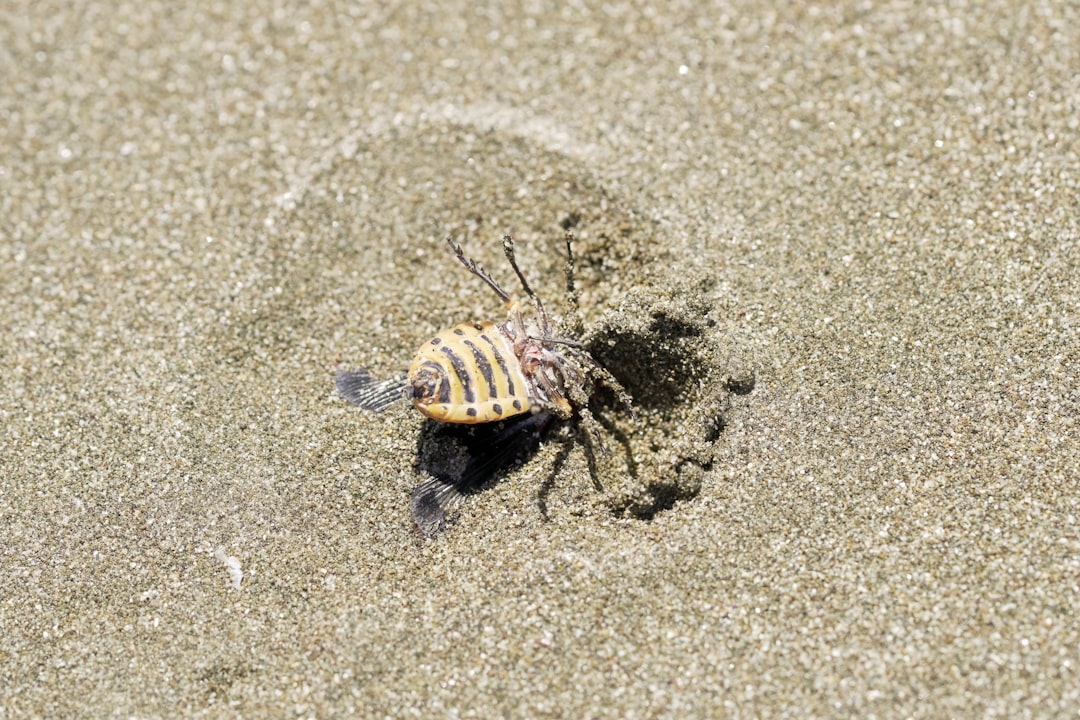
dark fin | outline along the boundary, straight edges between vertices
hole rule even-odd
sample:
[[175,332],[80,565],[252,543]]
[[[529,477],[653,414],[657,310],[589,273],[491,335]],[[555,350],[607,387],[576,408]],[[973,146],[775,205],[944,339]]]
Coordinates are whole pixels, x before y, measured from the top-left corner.
[[355,371],[339,371],[335,377],[335,386],[342,398],[364,409],[380,412],[396,402],[407,397],[407,379],[403,375],[383,380],[376,379],[365,370]]
[[410,491],[409,502],[410,512],[417,528],[424,537],[430,539],[443,532],[453,521],[456,516],[455,508],[459,505],[464,496],[454,483],[444,478],[430,477]]
[[422,451],[417,467],[429,477],[410,492],[410,511],[418,529],[426,538],[432,538],[445,530],[455,520],[457,508],[466,496],[479,492],[496,480],[512,465],[535,452],[543,435],[554,419],[549,413],[542,412],[501,422],[469,426],[443,424],[432,421],[427,427],[428,443],[421,439],[422,446],[438,447],[435,451]]
[[474,426],[473,433],[463,441],[468,458],[457,485],[464,495],[482,490],[512,466],[535,453],[546,429],[555,418],[549,412],[538,412],[483,426]]

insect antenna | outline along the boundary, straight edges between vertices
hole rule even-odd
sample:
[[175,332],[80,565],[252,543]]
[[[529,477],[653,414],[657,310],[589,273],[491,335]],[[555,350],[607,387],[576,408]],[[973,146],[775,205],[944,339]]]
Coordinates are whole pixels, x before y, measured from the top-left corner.
[[447,241],[457,258],[468,270],[481,279],[495,292],[506,307],[511,305],[510,297],[486,271],[483,267],[470,258],[465,255],[463,250],[460,245],[454,241],[452,236],[448,236]]
[[573,233],[568,232],[565,238],[567,254],[567,259],[565,271],[569,314],[569,323],[571,332],[575,335],[580,337],[584,331],[584,325],[580,315],[578,295],[575,283],[575,260],[572,247],[574,239]]
[[551,335],[550,322],[540,299],[534,292],[529,285],[524,275],[517,264],[514,249],[514,241],[510,235],[505,235],[503,239],[503,244],[504,252],[519,280],[525,292],[535,303],[544,339],[549,339]]

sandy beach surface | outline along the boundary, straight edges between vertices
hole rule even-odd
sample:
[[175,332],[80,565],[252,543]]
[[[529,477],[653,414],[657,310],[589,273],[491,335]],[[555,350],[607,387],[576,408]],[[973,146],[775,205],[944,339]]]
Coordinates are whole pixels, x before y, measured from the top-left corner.
[[[1080,716],[1080,74],[1080,10],[1072,3],[604,3],[531,3],[480,10],[471,3],[130,3],[8,4],[0,32],[0,717],[121,717],[1000,718]],[[409,493],[452,447],[406,402],[377,415],[345,403],[334,391],[335,371],[358,367],[391,378],[436,331],[466,320],[504,320],[499,299],[459,265],[443,241],[451,234],[505,286],[517,290],[499,240],[512,232],[523,269],[551,310],[566,316],[563,234],[574,231],[585,345],[633,394],[636,420],[606,392],[593,397],[604,450],[574,422],[550,428],[539,446],[462,504],[456,522],[432,541],[421,537],[409,517]]]

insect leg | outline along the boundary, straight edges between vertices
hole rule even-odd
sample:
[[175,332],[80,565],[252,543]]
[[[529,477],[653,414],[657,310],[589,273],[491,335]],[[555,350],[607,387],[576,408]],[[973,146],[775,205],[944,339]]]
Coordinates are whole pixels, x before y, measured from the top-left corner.
[[553,380],[545,369],[539,365],[539,361],[533,361],[535,363],[523,368],[527,377],[533,382],[540,395],[547,400],[542,404],[546,410],[562,420],[568,419],[572,413],[572,406],[566,398],[560,386],[566,387],[566,376],[562,369],[556,366],[552,368],[558,375],[557,379]]
[[601,365],[590,356],[589,356],[591,371],[594,376],[600,385],[608,388],[614,392],[619,402],[629,413],[632,419],[636,421],[637,417],[630,394],[614,376],[608,369]]
[[[580,348],[575,357],[580,358],[587,374],[598,385],[610,389],[616,396],[619,402],[629,413],[632,419],[636,421],[637,417],[630,394],[606,367],[602,366],[585,348]],[[576,385],[581,386],[580,379]],[[575,398],[570,398],[576,402]]]
[[447,241],[450,247],[458,259],[468,270],[481,279],[494,291],[505,305],[509,306],[511,303],[509,296],[499,285],[486,271],[483,267],[470,258],[465,255],[460,245],[454,241],[452,236],[448,236]]
[[581,422],[584,429],[588,431],[591,443],[594,447],[599,449],[600,453],[606,457],[610,456],[610,452],[604,443],[600,432],[601,426],[586,405],[582,405],[578,409]]

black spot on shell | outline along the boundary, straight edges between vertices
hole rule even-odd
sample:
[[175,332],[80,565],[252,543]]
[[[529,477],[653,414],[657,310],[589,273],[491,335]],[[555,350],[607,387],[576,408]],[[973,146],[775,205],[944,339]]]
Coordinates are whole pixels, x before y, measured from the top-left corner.
[[512,404],[515,410],[519,410],[519,412],[522,408],[522,405],[520,401],[520,400],[515,399]]
[[478,331],[482,331],[483,329],[483,325],[479,323],[475,323],[473,327],[474,327],[474,329]]
[[495,414],[501,416],[503,413],[503,409],[501,405],[497,403],[492,404],[492,409]]
[[471,417],[473,417],[477,416],[477,409],[474,407],[469,407],[466,411],[467,415]]
[[435,346],[439,345],[442,341],[440,337],[434,337],[430,342],[431,345]]
[[453,330],[454,334],[459,336],[463,336],[465,333],[462,329],[458,328]]

